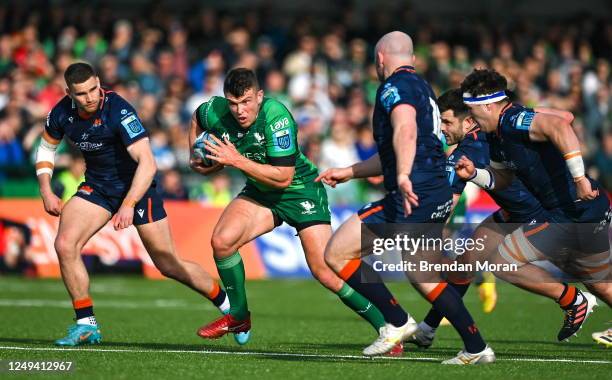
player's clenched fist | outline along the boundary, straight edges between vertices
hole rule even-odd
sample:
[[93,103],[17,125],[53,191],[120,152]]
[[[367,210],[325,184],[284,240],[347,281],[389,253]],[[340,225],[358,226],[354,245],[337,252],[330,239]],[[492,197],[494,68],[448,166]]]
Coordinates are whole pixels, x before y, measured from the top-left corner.
[[597,189],[593,189],[590,181],[584,176],[581,177],[575,180],[577,195],[578,199],[583,200],[590,200],[595,199],[599,195],[599,191]]
[[118,230],[126,228],[132,225],[134,212],[134,208],[128,205],[122,205],[118,211],[113,217],[111,221],[115,230]]
[[472,161],[463,155],[457,162],[455,166],[455,172],[460,178],[464,180],[468,180],[472,178],[475,174],[476,169]]
[[344,168],[331,168],[324,171],[315,178],[315,182],[321,181],[326,184],[334,188],[337,184],[345,182],[353,178],[353,170],[349,167]]
[[46,212],[53,216],[60,216],[63,205],[61,199],[51,192],[49,193],[42,194],[42,198],[44,206]]

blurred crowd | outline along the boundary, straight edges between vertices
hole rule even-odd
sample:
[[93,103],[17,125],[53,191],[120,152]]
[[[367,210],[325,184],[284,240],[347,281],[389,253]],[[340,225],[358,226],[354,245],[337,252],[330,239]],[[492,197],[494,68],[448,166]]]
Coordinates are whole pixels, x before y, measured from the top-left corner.
[[[373,48],[377,39],[386,32],[396,29],[407,31],[414,38],[417,71],[429,80],[437,94],[458,85],[474,67],[492,67],[507,77],[511,88],[524,105],[556,107],[575,113],[574,128],[581,139],[590,174],[612,190],[612,80],[610,62],[612,47],[612,22],[583,17],[578,20],[550,21],[526,18],[502,23],[479,20],[423,18],[410,9],[380,10],[358,15],[348,8],[331,15],[296,14],[278,19],[267,8],[247,10],[236,13],[205,8],[184,15],[158,5],[129,14],[106,7],[61,7],[33,10],[20,5],[0,6],[0,185],[33,178],[32,158],[46,114],[64,95],[63,71],[73,61],[87,61],[96,67],[103,86],[119,93],[135,107],[148,131],[160,174],[158,181],[165,199],[195,199],[215,205],[225,205],[244,183],[240,176],[230,170],[205,179],[188,171],[189,150],[187,136],[190,116],[199,104],[221,93],[225,73],[234,66],[254,69],[267,96],[277,98],[288,106],[298,123],[300,148],[320,169],[349,165],[376,153],[370,119],[378,81],[373,64]],[[66,171],[54,177],[58,194],[68,197],[82,178],[85,167],[80,155],[65,143],[57,165]],[[380,196],[380,179],[374,179],[347,184],[339,191],[330,191],[331,204],[358,204]]]

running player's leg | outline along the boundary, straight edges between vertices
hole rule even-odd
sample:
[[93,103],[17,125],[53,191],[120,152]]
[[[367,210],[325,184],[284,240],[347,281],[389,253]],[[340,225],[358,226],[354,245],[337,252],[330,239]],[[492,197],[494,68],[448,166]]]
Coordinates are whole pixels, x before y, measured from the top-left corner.
[[331,237],[332,233],[330,224],[317,224],[299,230],[298,233],[304,252],[307,263],[313,276],[324,286],[332,292],[337,293],[342,287],[344,283],[329,267],[325,262],[324,257],[325,246]]
[[[498,277],[520,288],[558,301],[566,286],[557,281],[553,276],[543,269],[533,264],[526,262],[515,271],[493,273]],[[473,239],[483,238],[485,246],[481,252],[465,252],[469,255],[464,262],[485,261],[495,264],[505,264],[509,262],[498,254],[498,247],[504,240],[505,235],[514,229],[509,225],[499,224],[490,216],[481,223],[474,233]],[[421,323],[419,323],[419,330],[409,342],[425,347],[429,347],[433,340],[436,328],[438,327],[442,317],[438,311],[432,308]],[[461,293],[454,283],[461,282],[461,278],[449,275],[449,285],[452,285]],[[543,254],[540,258],[545,259]]]
[[377,333],[385,324],[384,316],[373,304],[360,294],[355,291],[334,273],[326,263],[324,257],[325,247],[332,234],[331,226],[328,224],[317,224],[299,230],[298,232],[305,255],[306,260],[312,274],[320,283],[339,297],[342,302],[371,324]]
[[226,302],[226,295],[217,282],[199,265],[193,262],[181,259],[177,254],[172,237],[168,219],[164,217],[163,219],[135,226],[145,247],[153,262],[163,275],[183,283],[202,295],[211,300],[213,304],[223,312],[225,307],[229,309],[229,301]]
[[[547,260],[554,262],[560,259],[562,263],[567,260],[558,256],[573,247],[576,241],[575,233],[571,224],[551,223],[545,223],[525,224],[506,236],[503,242],[499,247],[498,252],[491,261],[495,263],[513,264],[519,269],[512,271],[500,271],[496,273],[497,276],[523,289],[551,298],[558,303],[565,315],[564,321],[558,336],[558,341],[563,341],[577,332],[588,317],[596,303],[595,297],[589,293],[584,293],[573,285],[562,283],[543,269],[531,264],[536,261]],[[568,263],[572,263],[576,260],[570,259]]]
[[100,341],[101,337],[93,311],[93,303],[89,293],[89,277],[81,257],[81,250],[88,240],[107,223],[111,216],[111,212],[96,204],[75,195],[68,201],[62,210],[58,234],[55,241],[55,248],[57,252],[62,278],[72,301],[76,316],[77,326],[70,328],[67,336],[56,341],[56,345],[73,346],[85,343],[96,343]]
[[153,262],[163,275],[176,280],[190,287],[212,301],[222,312],[229,308],[229,302],[224,291],[219,286],[200,266],[195,263],[183,260],[177,255],[163,203],[155,188],[151,187],[135,206],[133,223],[145,247]]
[[[431,304],[443,317],[447,318],[462,338],[464,345],[464,350],[456,358],[443,362],[447,364],[460,364],[461,358],[465,356],[484,363],[494,361],[495,359],[493,352],[486,344],[481,335],[472,317],[463,302],[461,294],[452,286],[449,286],[447,281],[443,280],[438,272],[430,272],[422,273],[407,273],[413,285]],[[422,256],[418,253],[414,255],[414,260],[419,261],[426,261],[435,265],[436,261],[430,251],[422,254]]]
[[229,298],[231,307],[230,313],[235,319],[240,320],[246,319],[249,314],[245,286],[245,275],[243,262],[238,249],[255,238],[272,230],[275,226],[275,219],[270,209],[263,206],[250,198],[239,196],[232,201],[224,211],[214,229],[211,241],[215,262]]
[[107,223],[111,216],[109,211],[98,205],[78,197],[73,197],[66,204],[62,210],[58,232],[54,245],[58,255],[63,281],[73,301],[89,298],[89,279],[87,271],[81,258],[81,250],[88,240]]
[[[505,234],[498,224],[494,222],[492,216],[488,216],[476,229],[472,237],[474,240],[487,236],[483,240],[485,247],[480,251],[467,251],[462,255],[457,257],[457,261],[463,264],[473,264],[477,261],[484,261],[489,258],[490,252],[494,251],[502,240]],[[419,325],[419,331],[408,341],[421,347],[428,348],[433,342],[435,336],[435,332],[443,318],[443,316],[433,306]],[[451,286],[463,297],[466,293],[474,276],[473,272],[467,273],[449,272],[447,275],[447,283]]]
[[338,228],[328,243],[325,250],[325,261],[347,284],[374,304],[383,314],[386,321],[396,327],[404,326],[408,321],[409,316],[398,303],[385,285],[380,276],[371,266],[361,260],[362,254],[371,250],[361,246],[361,227],[362,221],[358,215],[354,214]]

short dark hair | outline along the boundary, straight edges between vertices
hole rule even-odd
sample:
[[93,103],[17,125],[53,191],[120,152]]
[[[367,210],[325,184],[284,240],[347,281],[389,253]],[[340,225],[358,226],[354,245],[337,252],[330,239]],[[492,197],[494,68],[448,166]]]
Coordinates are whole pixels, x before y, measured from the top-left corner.
[[437,102],[439,108],[440,114],[448,110],[452,110],[455,116],[455,117],[466,116],[469,112],[469,108],[463,101],[462,92],[460,88],[456,88],[447,91],[438,97]]
[[245,68],[237,68],[231,70],[227,75],[225,79],[223,89],[224,93],[237,97],[241,97],[249,89],[259,90],[259,84],[256,76],[254,72]]
[[461,84],[461,89],[462,93],[466,92],[474,96],[494,93],[500,91],[507,91],[507,82],[506,78],[494,70],[484,69],[476,69],[467,76]]
[[67,85],[76,84],[82,83],[86,81],[90,78],[96,76],[96,73],[92,66],[83,62],[73,63],[74,64],[69,65],[64,74],[64,78]]

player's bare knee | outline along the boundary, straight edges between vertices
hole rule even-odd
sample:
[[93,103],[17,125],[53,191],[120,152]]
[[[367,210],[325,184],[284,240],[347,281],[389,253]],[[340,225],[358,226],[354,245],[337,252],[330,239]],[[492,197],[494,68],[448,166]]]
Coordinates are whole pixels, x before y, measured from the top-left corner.
[[63,235],[58,235],[55,240],[54,247],[58,255],[62,259],[67,259],[74,258],[78,256],[78,249],[77,242],[73,241],[74,240],[68,238]]
[[220,233],[212,235],[214,236],[211,239],[211,245],[213,249],[215,256],[219,256],[224,257],[232,254],[237,249],[235,239],[234,239],[226,234]]
[[332,247],[328,244],[325,250],[324,255],[324,259],[326,264],[331,268],[336,271],[337,271],[342,268],[338,268],[339,262],[337,255],[334,252]]

